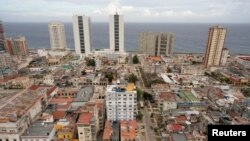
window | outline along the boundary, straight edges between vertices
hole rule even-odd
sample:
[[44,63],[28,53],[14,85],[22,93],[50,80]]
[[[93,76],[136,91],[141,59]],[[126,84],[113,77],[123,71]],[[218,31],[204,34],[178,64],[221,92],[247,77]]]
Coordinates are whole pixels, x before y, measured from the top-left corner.
[[13,139],[13,141],[18,141],[15,139]]
[[6,141],[9,141],[9,139],[6,139]]

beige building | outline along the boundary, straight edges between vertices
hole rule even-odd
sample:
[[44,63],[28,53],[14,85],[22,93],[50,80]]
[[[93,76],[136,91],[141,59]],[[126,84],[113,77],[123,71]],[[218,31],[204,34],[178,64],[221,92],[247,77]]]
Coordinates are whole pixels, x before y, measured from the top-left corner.
[[10,54],[6,53],[0,53],[0,68],[5,67],[9,67],[14,65],[13,63],[12,56],[11,58]]
[[0,99],[0,141],[21,141],[20,137],[30,125],[36,119],[37,115],[41,112],[42,108],[41,101],[45,94],[46,96],[46,91],[26,91],[22,93],[14,93],[16,94],[10,93],[7,95],[10,99]]
[[205,55],[204,62],[205,68],[208,68],[212,66],[220,66],[221,64],[222,53],[224,45],[224,43],[226,35],[226,29],[220,26],[214,26],[209,28],[208,38],[206,50]]
[[140,33],[139,38],[139,49],[141,53],[150,55],[151,56],[158,56],[162,55],[166,56],[170,56],[172,52],[174,38],[172,33],[165,32],[161,33],[153,32],[142,32],[144,33]]
[[11,87],[14,88],[20,88],[25,89],[25,88],[30,86],[31,83],[29,77],[18,77],[12,80],[11,81]]
[[227,48],[223,48],[222,53],[221,60],[220,64],[223,66],[225,66],[227,62],[227,59],[229,54],[229,50]]
[[84,112],[83,114],[82,112],[78,120],[77,125],[78,135],[79,141],[96,141],[95,124],[95,119],[92,113],[90,113]]
[[64,25],[62,23],[58,22],[50,22],[48,26],[49,30],[50,38],[51,49],[54,50],[65,50],[67,47],[66,43],[65,32]]
[[13,40],[14,44],[13,48],[12,48],[14,56],[15,55],[28,55],[28,46],[26,40],[24,36],[19,36]]

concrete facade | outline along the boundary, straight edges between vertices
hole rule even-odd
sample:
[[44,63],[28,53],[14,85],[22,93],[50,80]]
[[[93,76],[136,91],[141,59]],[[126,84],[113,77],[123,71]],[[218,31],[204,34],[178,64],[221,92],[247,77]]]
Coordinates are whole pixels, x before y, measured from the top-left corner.
[[50,37],[50,41],[51,49],[54,50],[65,50],[67,47],[65,33],[64,25],[62,23],[58,22],[51,22],[51,24],[50,22],[48,26]]
[[91,36],[90,17],[83,15],[74,15],[73,18],[73,26],[74,36],[75,50],[76,54],[81,56],[88,55],[90,53],[91,49]]
[[208,39],[206,47],[206,49],[204,61],[204,65],[207,69],[208,68],[212,66],[220,66],[221,62],[222,53],[224,45],[224,43],[226,35],[226,29],[220,26],[209,27]]
[[161,56],[159,55],[169,56],[172,54],[172,50],[173,46],[174,38],[172,33],[164,32],[165,33],[149,32],[142,32],[144,33],[140,33],[139,38],[139,51],[144,54],[147,54],[151,56]]
[[122,15],[118,15],[117,13],[114,15],[110,15],[109,23],[109,27],[110,43],[110,50],[113,51],[123,53],[124,51],[124,16]]
[[135,119],[135,117],[137,110],[137,102],[136,104],[137,97],[137,93],[135,89],[133,84],[127,84],[129,85],[125,87],[117,85],[111,85],[107,86],[106,97],[106,104],[107,120],[112,121],[127,120],[131,120]]

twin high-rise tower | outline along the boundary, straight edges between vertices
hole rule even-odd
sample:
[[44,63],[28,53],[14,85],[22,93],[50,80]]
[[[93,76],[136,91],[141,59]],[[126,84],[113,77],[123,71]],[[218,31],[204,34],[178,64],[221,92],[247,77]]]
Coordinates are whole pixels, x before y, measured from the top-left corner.
[[110,15],[109,29],[110,39],[110,50],[113,51],[118,52],[122,52],[120,53],[124,52],[124,17],[122,15],[118,15],[117,13],[114,15]]
[[[91,51],[92,47],[91,38],[91,26],[90,21],[91,23],[90,17],[83,15],[74,15],[73,18],[73,28],[74,34],[75,50],[76,54],[81,55],[81,56],[88,55]],[[124,52],[124,19],[122,15],[118,15],[117,13],[114,15],[110,15],[109,27],[110,41],[110,51],[113,52]]]
[[74,34],[75,50],[76,54],[81,55],[86,55],[90,53],[91,51],[91,33],[90,22],[90,18],[86,16],[82,15],[74,15],[73,18],[73,30]]

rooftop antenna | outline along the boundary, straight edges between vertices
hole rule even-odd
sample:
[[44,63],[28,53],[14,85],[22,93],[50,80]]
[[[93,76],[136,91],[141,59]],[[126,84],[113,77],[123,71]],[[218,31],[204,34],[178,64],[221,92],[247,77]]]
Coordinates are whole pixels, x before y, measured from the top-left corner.
[[116,15],[118,15],[118,11],[116,7]]

